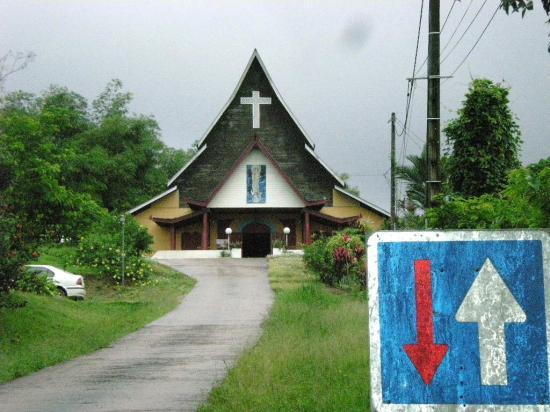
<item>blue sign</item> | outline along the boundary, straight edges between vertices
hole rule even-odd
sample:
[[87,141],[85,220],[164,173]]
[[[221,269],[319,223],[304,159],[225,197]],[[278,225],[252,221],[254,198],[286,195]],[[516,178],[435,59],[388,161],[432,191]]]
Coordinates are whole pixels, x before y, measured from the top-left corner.
[[545,283],[549,283],[543,267],[549,241],[546,234],[534,231],[515,232],[380,232],[369,239],[369,282],[372,390],[374,409],[379,410],[389,406],[450,405],[488,405],[506,407],[533,405],[550,405],[548,334],[548,306],[545,301]]

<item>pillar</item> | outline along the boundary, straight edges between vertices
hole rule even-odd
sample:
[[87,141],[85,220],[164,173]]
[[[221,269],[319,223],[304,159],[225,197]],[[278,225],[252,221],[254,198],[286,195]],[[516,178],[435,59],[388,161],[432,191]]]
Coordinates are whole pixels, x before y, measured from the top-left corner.
[[176,231],[175,226],[171,225],[170,228],[171,250],[175,250],[176,248]]
[[204,210],[203,215],[203,224],[202,233],[201,244],[202,250],[208,250],[209,248],[209,229],[208,212]]
[[310,219],[310,215],[307,209],[304,213],[304,240],[307,245],[311,244],[311,234]]

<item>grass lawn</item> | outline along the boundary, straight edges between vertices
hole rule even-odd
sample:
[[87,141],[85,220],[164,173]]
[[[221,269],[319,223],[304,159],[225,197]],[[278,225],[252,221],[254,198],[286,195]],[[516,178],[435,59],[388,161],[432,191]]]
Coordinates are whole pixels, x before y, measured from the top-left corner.
[[75,301],[61,297],[47,297],[17,292],[28,302],[24,307],[12,309],[0,308],[0,382],[5,382],[51,365],[71,359],[107,346],[119,338],[144,326],[177,306],[183,296],[191,290],[195,281],[177,272],[159,265],[155,265],[155,278],[150,286],[114,287],[87,275],[94,271],[90,269],[73,267],[66,264],[68,255],[74,252],[71,248],[53,248],[44,250],[37,263],[50,264],[84,276],[88,297],[83,301]]
[[369,410],[369,373],[368,350],[368,305],[365,295],[357,296],[326,288],[304,269],[301,257],[283,257],[270,260],[269,269],[270,282],[277,296],[270,317],[264,324],[264,333],[258,344],[243,356],[219,388],[215,389],[201,411],[338,411]]

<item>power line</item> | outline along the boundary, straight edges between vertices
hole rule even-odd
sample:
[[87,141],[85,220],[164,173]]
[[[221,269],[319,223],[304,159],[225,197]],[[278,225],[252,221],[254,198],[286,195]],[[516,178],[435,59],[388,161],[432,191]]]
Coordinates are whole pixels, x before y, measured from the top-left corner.
[[458,23],[453,32],[447,41],[442,50],[443,53],[447,48],[451,42],[461,25],[469,11],[473,3],[473,0],[470,0],[470,1],[467,7]]
[[417,37],[416,44],[414,61],[412,75],[412,79],[409,81],[407,89],[407,101],[405,111],[405,118],[404,127],[401,133],[396,133],[400,136],[404,134],[408,120],[411,104],[412,97],[414,86],[414,80],[416,69],[418,54],[423,15],[424,4],[424,0],[421,0],[421,3],[419,19]]
[[493,13],[489,21],[485,27],[472,47],[464,58],[459,64],[453,72],[452,71],[451,78],[458,71],[468,58],[482,38],[488,28],[494,19],[497,13],[500,8],[500,4],[499,4]]
[[[445,27],[453,10],[453,9],[456,4],[458,0],[454,0],[445,19],[439,34],[443,33]],[[416,71],[415,76],[417,76],[427,62],[428,59],[427,55],[426,57],[423,61],[418,70]],[[472,4],[473,0],[471,0],[471,1],[466,12]],[[457,28],[453,34],[453,37],[458,28],[457,26]],[[461,22],[465,15],[466,14],[464,14],[461,20]]]
[[461,36],[455,44],[447,54],[441,61],[441,63],[445,62],[448,58],[453,52],[463,39],[469,30],[477,19],[480,13],[484,7],[488,0],[484,0],[484,1],[480,7],[470,23]]
[[454,0],[445,19],[440,31],[440,35],[443,32],[445,27],[452,12],[454,7],[457,2],[457,0]]

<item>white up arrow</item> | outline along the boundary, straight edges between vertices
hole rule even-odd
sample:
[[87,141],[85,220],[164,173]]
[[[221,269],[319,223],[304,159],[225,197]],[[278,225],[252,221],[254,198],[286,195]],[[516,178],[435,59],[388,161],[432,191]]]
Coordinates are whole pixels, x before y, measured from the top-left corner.
[[505,323],[521,323],[526,321],[526,315],[489,259],[487,258],[470,289],[466,295],[456,314],[456,321],[461,322],[473,322],[478,323],[481,378],[482,385],[507,385],[507,362],[505,336]]

